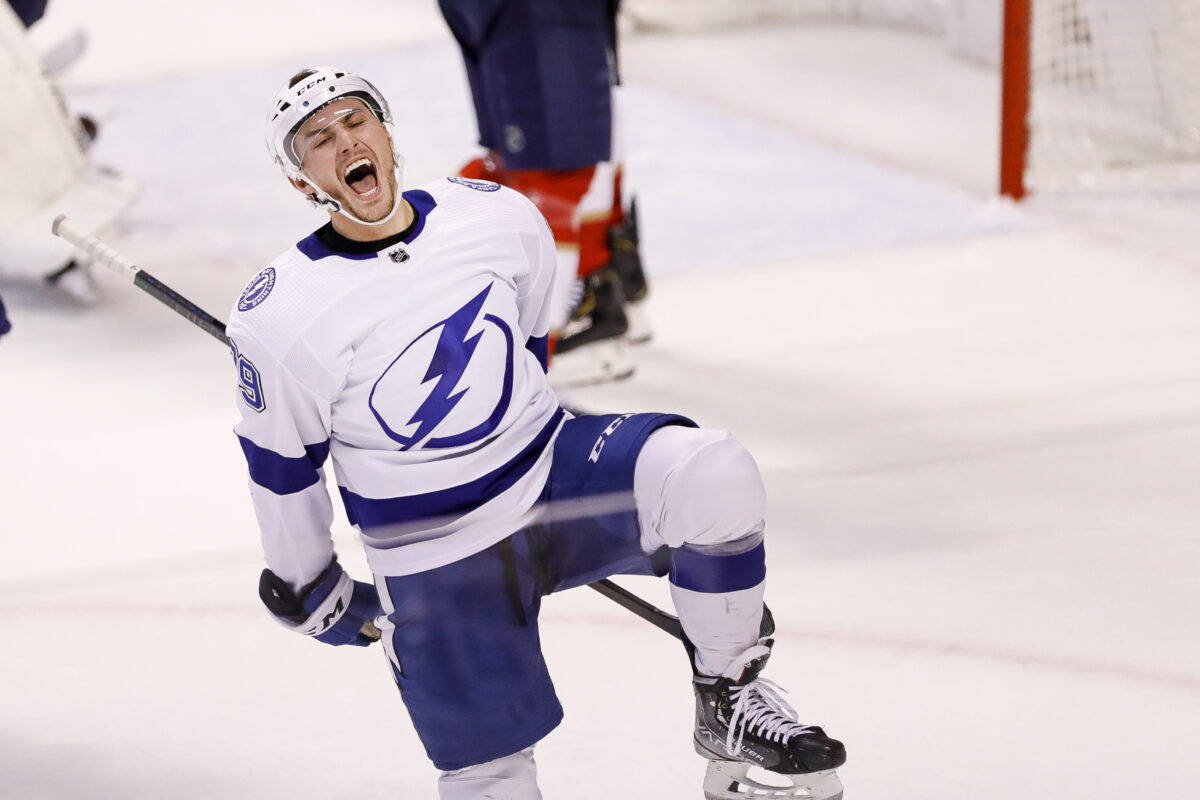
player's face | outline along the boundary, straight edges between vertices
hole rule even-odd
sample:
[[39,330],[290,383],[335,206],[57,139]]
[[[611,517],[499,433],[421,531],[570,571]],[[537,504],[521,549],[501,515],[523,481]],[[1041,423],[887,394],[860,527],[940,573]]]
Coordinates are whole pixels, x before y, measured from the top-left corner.
[[[309,178],[355,216],[367,222],[376,222],[391,212],[396,191],[392,143],[385,127],[360,99],[346,98],[327,105],[302,125],[295,137],[293,147],[301,162],[301,169]],[[312,191],[301,183],[297,188]]]

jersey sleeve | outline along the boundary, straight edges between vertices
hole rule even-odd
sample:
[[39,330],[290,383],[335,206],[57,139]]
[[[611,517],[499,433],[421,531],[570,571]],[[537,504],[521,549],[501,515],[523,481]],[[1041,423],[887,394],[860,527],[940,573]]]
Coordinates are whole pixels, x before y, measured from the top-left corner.
[[232,323],[229,330],[231,347],[237,373],[240,421],[234,428],[249,468],[249,488],[261,532],[263,549],[269,569],[298,591],[328,568],[334,554],[330,531],[333,515],[331,499],[325,485],[323,466],[329,452],[331,405],[296,378],[283,361],[276,358],[245,329]]
[[526,347],[537,356],[544,370],[548,369],[548,345],[554,282],[557,269],[557,261],[554,240],[548,225],[538,209],[526,199],[523,204],[532,221],[522,233],[522,240],[529,267],[528,272],[517,278],[519,323]]

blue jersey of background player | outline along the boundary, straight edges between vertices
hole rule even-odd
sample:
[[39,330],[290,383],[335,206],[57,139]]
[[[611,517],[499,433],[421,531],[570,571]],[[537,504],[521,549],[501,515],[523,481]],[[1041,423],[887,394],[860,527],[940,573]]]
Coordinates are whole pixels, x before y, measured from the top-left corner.
[[10,331],[12,327],[10,321],[8,320],[2,298],[0,298],[0,336],[2,336]]
[[[374,85],[347,71],[325,67],[299,72],[273,99],[268,117],[268,147],[294,187],[331,216],[329,222],[255,276],[235,308],[228,327],[237,366],[241,437],[267,561],[259,589],[264,603],[284,626],[329,644],[368,645],[381,634],[388,664],[425,750],[439,771],[442,800],[488,797],[538,799],[533,748],[563,717],[540,647],[538,616],[542,596],[617,574],[670,574],[671,595],[685,635],[697,705],[693,746],[710,761],[706,796],[730,799],[751,763],[790,777],[802,796],[825,800],[841,796],[835,769],[845,761],[844,748],[819,728],[802,725],[760,674],[774,642],[763,634],[765,571],[763,483],[751,455],[725,431],[702,429],[674,414],[571,415],[560,408],[544,377],[546,309],[553,282],[553,240],[531,203],[496,184],[454,178],[405,192],[389,107]],[[338,564],[329,539],[330,504],[320,469],[329,455],[348,516],[362,534],[375,583],[355,582]],[[538,508],[575,510],[537,517]]]

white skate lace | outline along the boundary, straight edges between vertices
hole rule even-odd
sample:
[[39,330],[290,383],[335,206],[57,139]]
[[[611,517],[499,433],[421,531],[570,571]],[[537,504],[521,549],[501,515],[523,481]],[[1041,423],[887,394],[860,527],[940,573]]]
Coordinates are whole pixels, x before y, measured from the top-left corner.
[[796,713],[779,694],[786,691],[769,680],[758,678],[741,687],[733,687],[730,691],[731,700],[736,696],[729,722],[725,747],[729,756],[735,756],[740,752],[746,731],[753,728],[761,736],[769,741],[777,739],[782,744],[786,744],[791,738],[811,731],[811,727],[795,722]]

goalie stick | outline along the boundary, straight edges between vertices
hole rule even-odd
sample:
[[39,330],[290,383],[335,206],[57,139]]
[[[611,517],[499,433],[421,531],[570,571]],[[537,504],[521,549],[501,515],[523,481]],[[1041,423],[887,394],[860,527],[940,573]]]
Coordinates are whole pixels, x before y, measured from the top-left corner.
[[[94,263],[98,263],[123,276],[144,291],[226,345],[229,344],[225,324],[211,315],[131,261],[96,238],[75,227],[65,215],[60,215],[52,223],[52,232],[85,253]],[[604,579],[587,585],[606,597],[676,638],[682,640],[683,630],[678,618],[662,610],[609,580]],[[364,627],[364,633],[374,632],[374,637],[378,639],[378,631],[368,622]]]

